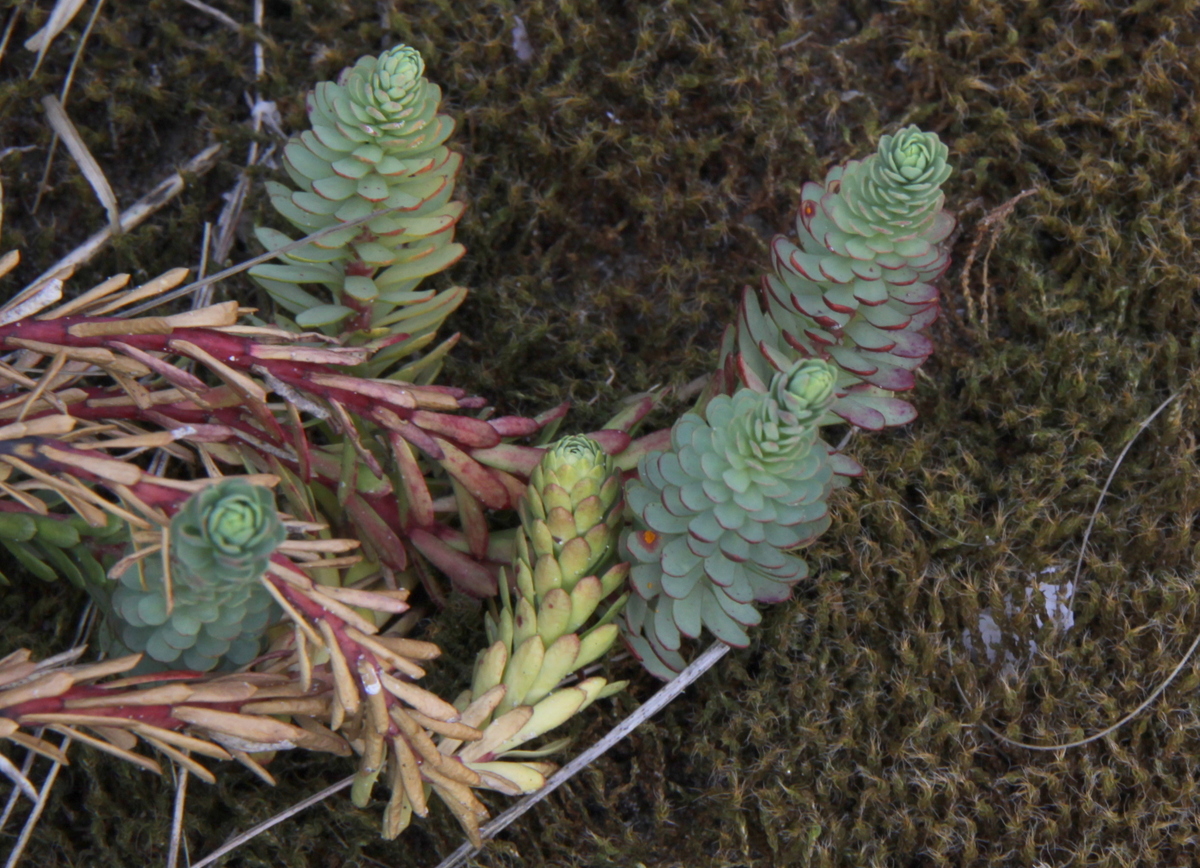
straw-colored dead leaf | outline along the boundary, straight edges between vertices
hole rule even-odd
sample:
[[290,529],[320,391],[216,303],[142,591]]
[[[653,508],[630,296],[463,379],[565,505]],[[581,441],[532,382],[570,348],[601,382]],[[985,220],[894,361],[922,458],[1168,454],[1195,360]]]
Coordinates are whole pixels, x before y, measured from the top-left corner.
[[107,214],[111,231],[115,234],[121,232],[121,212],[115,195],[105,175],[57,98],[51,94],[42,98],[42,104],[46,111],[47,120],[51,127],[61,138],[105,209]]

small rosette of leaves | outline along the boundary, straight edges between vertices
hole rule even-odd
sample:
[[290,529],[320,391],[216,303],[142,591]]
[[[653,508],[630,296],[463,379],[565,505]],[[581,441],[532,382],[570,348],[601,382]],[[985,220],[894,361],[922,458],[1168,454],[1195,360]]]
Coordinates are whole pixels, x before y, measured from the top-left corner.
[[619,476],[614,471],[613,460],[594,439],[582,435],[561,438],[550,450],[534,470],[521,505],[522,526],[529,539],[532,550],[520,553],[516,568],[530,570],[539,599],[558,587],[570,593],[581,578],[596,574],[598,567],[609,561],[616,548],[623,501]]
[[[450,201],[462,157],[443,145],[455,126],[449,117],[439,114],[440,90],[423,76],[424,63],[418,52],[402,44],[376,57],[363,57],[336,82],[320,82],[307,99],[311,128],[292,138],[285,147],[283,164],[297,190],[275,181],[267,185],[274,209],[305,234],[330,229],[385,209],[394,209],[360,224],[346,226],[278,257],[282,264],[261,265],[250,271],[283,309],[291,313],[300,327],[368,333],[404,333],[409,337],[372,361],[377,370],[428,342],[442,321],[466,296],[460,287],[437,294],[416,288],[424,278],[451,266],[465,251],[452,237],[464,205]],[[259,227],[258,238],[271,251],[293,241],[281,232]],[[300,288],[300,284],[322,284],[333,294],[332,304]]]
[[670,451],[652,453],[639,463],[639,478],[628,483],[625,492],[634,515],[633,527],[622,538],[622,548],[632,565],[630,576],[633,591],[621,619],[622,633],[650,673],[668,680],[686,664],[680,650],[683,636],[697,638],[704,627],[724,643],[743,648],[749,641],[744,628],[760,621],[755,604],[786,600],[793,584],[809,574],[805,561],[789,551],[814,540],[829,524],[826,501],[834,483],[828,445],[819,439],[817,423],[833,399],[837,371],[821,360],[801,360],[773,377],[765,393],[743,387],[732,396],[719,396],[708,402],[704,417],[687,413],[672,427]]
[[286,536],[270,490],[236,478],[223,480],[190,497],[170,524],[169,589],[160,554],[151,554],[136,560],[121,572],[110,602],[111,620],[103,634],[112,655],[142,651],[156,663],[203,671],[246,664],[259,654],[263,632],[279,615],[271,594],[259,581],[273,553]]
[[171,556],[180,569],[179,582],[211,585],[223,583],[245,583],[259,578],[266,569],[272,554],[287,536],[278,514],[271,489],[231,477],[202,490],[186,501],[171,523]]
[[932,342],[921,332],[938,317],[936,281],[948,266],[947,240],[956,222],[944,209],[941,186],[950,174],[945,145],[934,135],[910,126],[893,135],[882,136],[877,154],[830,170],[823,184],[806,183],[797,220],[798,245],[779,235],[772,243],[774,273],[764,277],[761,298],[749,291],[744,294],[735,332],[728,335],[722,355],[731,374],[758,389],[797,358],[824,358],[839,368],[836,396],[826,422],[846,421],[869,430],[907,423],[916,416],[912,406],[890,394],[914,388],[914,372],[932,352]]

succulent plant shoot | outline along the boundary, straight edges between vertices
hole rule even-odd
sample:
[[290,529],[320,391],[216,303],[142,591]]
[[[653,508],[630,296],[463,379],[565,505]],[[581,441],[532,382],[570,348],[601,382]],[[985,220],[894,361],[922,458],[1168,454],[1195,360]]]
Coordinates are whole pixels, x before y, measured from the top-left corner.
[[630,577],[633,590],[621,622],[624,637],[651,673],[668,680],[686,663],[679,652],[682,637],[698,637],[703,626],[728,645],[745,646],[749,640],[745,628],[761,620],[755,604],[786,600],[793,584],[808,575],[807,563],[789,551],[809,542],[829,527],[826,500],[834,484],[827,444],[819,439],[817,423],[833,398],[836,369],[821,360],[801,360],[773,377],[766,393],[743,387],[732,396],[718,396],[708,403],[704,417],[686,413],[671,430],[671,450],[646,456],[639,465],[639,479],[626,486],[635,521],[621,542],[632,564]]
[[170,523],[168,550],[137,559],[121,572],[107,608],[112,620],[101,633],[111,657],[142,651],[156,664],[199,671],[244,664],[258,655],[264,630],[280,614],[269,591],[258,581],[267,568],[271,555],[286,537],[271,490],[234,477],[220,481],[190,497]]
[[893,135],[883,135],[876,154],[830,169],[823,183],[805,183],[796,224],[799,245],[779,235],[772,242],[773,272],[764,277],[760,298],[748,290],[744,295],[736,326],[727,336],[722,359],[731,378],[762,388],[773,374],[798,358],[823,358],[838,367],[837,393],[826,422],[844,421],[869,430],[910,422],[916,415],[911,405],[890,395],[914,388],[914,370],[931,354],[934,345],[922,332],[938,315],[936,280],[948,267],[948,239],[956,222],[944,208],[941,186],[950,174],[946,146],[934,135],[910,126]]
[[[402,333],[404,337],[375,356],[369,366],[373,376],[428,342],[447,315],[465,299],[464,289],[418,290],[421,280],[454,264],[464,253],[463,245],[453,242],[454,228],[465,207],[451,198],[463,157],[443,145],[454,129],[454,121],[438,112],[441,90],[424,77],[425,63],[417,51],[401,44],[376,57],[362,57],[335,82],[320,82],[307,98],[311,128],[292,138],[285,147],[283,164],[296,189],[275,181],[267,184],[273,207],[304,234],[329,229],[388,210],[360,224],[349,225],[279,257],[281,264],[258,265],[250,272],[300,328],[321,328],[365,341]],[[258,238],[271,251],[293,241],[278,231],[259,227]],[[303,284],[323,284],[334,297],[328,302],[299,287]]]

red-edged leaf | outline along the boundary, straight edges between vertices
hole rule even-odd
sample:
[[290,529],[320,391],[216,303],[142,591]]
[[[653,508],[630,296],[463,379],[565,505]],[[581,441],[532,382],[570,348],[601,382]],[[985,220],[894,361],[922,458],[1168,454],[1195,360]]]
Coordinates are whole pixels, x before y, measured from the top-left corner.
[[525,494],[527,486],[526,482],[509,473],[497,468],[492,467],[489,472],[498,479],[505,486],[511,503],[517,504]]
[[861,464],[851,457],[842,453],[835,453],[829,454],[829,459],[832,470],[836,475],[850,477],[859,477],[863,475],[865,471]]
[[535,433],[542,426],[536,419],[518,416],[504,416],[491,419],[486,422],[502,437],[512,437],[527,436]]
[[629,400],[628,404],[611,419],[605,423],[604,428],[628,432],[647,415],[651,412],[661,397],[661,391],[656,393],[646,393]]
[[671,447],[671,432],[669,428],[647,434],[635,440],[615,458],[614,465],[622,470],[631,470],[637,467],[641,458],[655,451],[668,451]]
[[477,598],[487,598],[495,595],[498,590],[497,580],[490,571],[465,554],[452,548],[424,529],[415,528],[410,531],[409,538],[418,551],[449,577],[452,583],[461,591]]
[[416,410],[411,413],[410,419],[411,423],[428,432],[439,434],[452,439],[463,446],[470,447],[485,448],[497,445],[501,442],[501,435],[490,425],[486,422],[466,416],[458,416],[422,410]]
[[209,388],[204,382],[192,374],[161,359],[128,344],[118,341],[109,341],[108,345],[119,350],[123,353],[144,364],[175,386],[195,392],[204,392]]
[[570,402],[563,402],[561,404],[534,417],[540,427],[542,427],[565,416],[568,411],[570,406]]
[[445,456],[438,462],[473,495],[489,508],[502,509],[516,505],[509,502],[508,491],[484,466],[449,441],[435,436],[434,439]]
[[398,432],[389,432],[389,438],[399,471],[400,482],[404,493],[403,503],[407,510],[407,519],[415,525],[426,527],[431,526],[435,520],[431,496],[421,469],[406,440]]
[[603,449],[610,455],[617,455],[628,447],[632,439],[625,431],[614,429],[602,429],[597,431],[589,432],[585,435],[600,444]]
[[833,403],[829,411],[844,419],[851,424],[866,430],[879,430],[885,427],[886,422],[881,413],[857,403],[853,398],[843,398]]
[[528,478],[539,463],[545,451],[541,448],[521,446],[513,444],[501,444],[492,448],[472,450],[471,456],[481,463],[497,469]]
[[435,439],[431,435],[385,408],[381,408],[371,416],[374,420],[391,431],[397,433],[431,459],[439,461],[444,458],[444,454]]
[[736,357],[739,377],[748,388],[760,393],[765,393],[767,390],[767,385],[751,368],[746,362],[743,355],[740,352]]
[[881,362],[878,371],[874,374],[864,377],[865,381],[875,386],[891,391],[906,391],[915,388],[915,377],[911,371],[896,366]]
[[452,480],[461,525],[472,556],[483,559],[486,555],[488,546],[488,526],[484,512],[478,500],[457,480]]
[[359,532],[361,540],[373,548],[378,558],[386,565],[397,570],[404,570],[408,564],[407,554],[403,542],[371,506],[356,493],[351,493],[346,500],[345,509]]

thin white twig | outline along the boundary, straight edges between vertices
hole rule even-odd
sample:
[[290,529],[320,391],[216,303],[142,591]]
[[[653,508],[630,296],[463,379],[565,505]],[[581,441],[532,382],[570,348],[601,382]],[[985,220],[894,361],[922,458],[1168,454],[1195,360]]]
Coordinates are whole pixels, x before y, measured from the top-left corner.
[[[204,174],[215,166],[222,145],[214,143],[189,160],[181,169],[164,180],[120,215],[121,231],[128,232],[160,209],[184,189],[183,173]],[[38,284],[66,268],[72,268],[87,262],[99,252],[112,236],[111,228],[106,228],[95,234],[65,257],[57,262],[31,283],[30,286]]]
[[234,31],[240,33],[241,29],[241,25],[235,20],[224,12],[198,0],[183,0],[184,3],[204,13],[209,15]]
[[[4,868],[16,868],[20,858],[30,838],[45,807],[61,766],[59,762],[53,762],[41,789],[38,799],[25,823]],[[70,736],[65,736],[60,746],[60,751],[65,754],[70,745],[72,740]]]
[[200,861],[194,864],[191,868],[203,868],[214,863],[218,859],[272,827],[288,819],[298,813],[340,791],[349,788],[356,777],[351,775],[280,813],[268,820],[253,827],[246,832],[229,841]]
[[[664,707],[726,654],[731,647],[716,641],[673,680],[661,688],[657,693],[598,742],[555,773],[541,789],[525,797],[480,829],[480,835],[485,841],[493,837],[590,764],[647,719]],[[467,842],[439,864],[436,868],[456,868],[479,851]]]
[[1175,392],[1166,399],[1144,420],[1140,424],[1137,429],[1118,455],[1098,497],[1082,539],[1080,550],[1073,578],[1074,585],[1078,588],[1078,582],[1089,540],[1103,502],[1115,475],[1130,448],[1149,424],[1169,406],[1182,392],[1186,386]]
[[[1070,742],[1044,745],[1038,745],[1009,738],[986,724],[980,724],[983,728],[1003,743],[1028,750],[1050,752],[1083,746],[1103,738],[1132,721],[1161,696],[1182,671],[1200,645],[1200,634],[1197,634],[1188,650],[1173,670],[1152,692],[1146,699],[1130,712],[1111,725],[1090,736]],[[1098,497],[1084,534],[1073,578],[1073,587],[1077,589],[1088,542],[1102,504],[1116,473],[1133,444],[1153,420],[1159,415],[1185,390],[1186,386],[1176,391],[1166,399],[1142,422],[1118,455]]]
[[[197,271],[197,277],[201,279],[207,275],[209,258],[209,253],[212,234],[212,223],[205,221],[202,242],[201,259]],[[192,305],[193,309],[205,308],[211,303],[212,295],[212,288],[210,283],[204,287],[194,296]]]
[[189,771],[186,767],[178,766],[178,774],[173,811],[170,843],[168,853],[167,868],[177,868],[180,845],[182,838],[182,828],[185,811],[187,788],[189,777]]
[[39,799],[37,791],[29,781],[25,774],[10,760],[4,754],[0,754],[0,774],[2,774],[15,785],[14,793],[19,792],[24,793],[31,801],[35,802]]
[[19,4],[11,12],[2,37],[0,37],[0,60],[2,60],[5,54],[11,38],[12,33],[22,10],[23,6]]
[[[256,38],[254,44],[255,72],[256,80],[261,80],[265,75],[265,66],[264,51],[261,38]],[[253,22],[259,34],[263,33],[264,21],[264,0],[254,0],[253,9]]]
[[[3,811],[0,814],[0,833],[4,830],[22,791],[20,787],[14,787],[10,792]],[[19,771],[23,777],[27,777],[29,773],[36,755],[33,751],[27,751],[25,758]],[[41,737],[43,729],[39,728],[34,732],[35,737]]]

